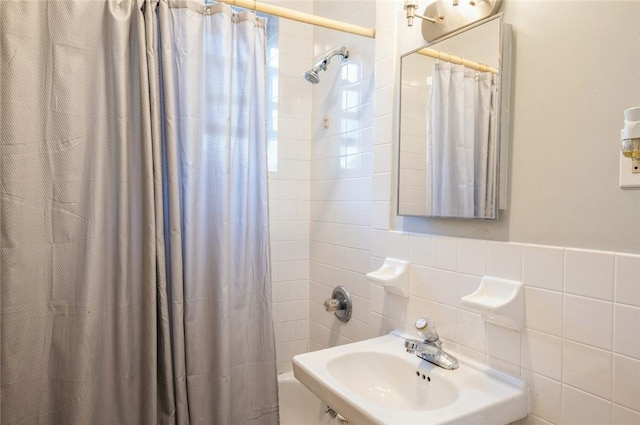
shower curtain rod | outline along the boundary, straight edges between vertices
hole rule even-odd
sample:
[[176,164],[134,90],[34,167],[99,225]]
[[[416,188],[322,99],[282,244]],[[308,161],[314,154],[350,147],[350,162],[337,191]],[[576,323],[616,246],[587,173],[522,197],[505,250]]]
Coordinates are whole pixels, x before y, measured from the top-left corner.
[[417,51],[419,52],[417,53],[447,62],[457,64],[463,65],[468,68],[481,72],[489,72],[494,74],[498,74],[500,72],[498,70],[488,65],[476,62],[430,48],[424,48]]
[[363,27],[339,21],[289,9],[260,2],[253,0],[217,0],[220,2],[246,9],[300,22],[353,34],[371,38],[375,38],[375,29]]

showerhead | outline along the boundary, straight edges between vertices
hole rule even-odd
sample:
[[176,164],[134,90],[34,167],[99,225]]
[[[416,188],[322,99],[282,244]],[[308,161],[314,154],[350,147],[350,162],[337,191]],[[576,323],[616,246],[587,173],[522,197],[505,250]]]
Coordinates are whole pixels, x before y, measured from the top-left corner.
[[319,77],[317,70],[314,67],[314,69],[306,71],[304,74],[304,78],[309,82],[313,84],[318,84],[320,80]]
[[304,77],[307,81],[313,84],[318,84],[320,80],[319,75],[319,70],[327,70],[330,59],[337,55],[341,55],[343,60],[349,57],[349,53],[345,46],[341,48],[332,50],[326,53],[324,58],[315,65],[312,69],[305,72]]

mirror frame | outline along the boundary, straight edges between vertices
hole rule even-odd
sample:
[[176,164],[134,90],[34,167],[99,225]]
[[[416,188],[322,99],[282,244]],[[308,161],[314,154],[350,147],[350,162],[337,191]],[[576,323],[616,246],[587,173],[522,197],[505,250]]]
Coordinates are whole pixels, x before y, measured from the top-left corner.
[[[396,191],[396,215],[403,217],[419,217],[433,219],[480,220],[497,221],[500,215],[499,210],[506,210],[507,202],[508,149],[509,141],[510,116],[511,60],[512,55],[511,48],[511,25],[504,22],[504,16],[502,12],[475,22],[418,47],[400,56],[400,68],[398,84],[398,149]],[[494,217],[464,217],[419,215],[400,212],[400,182],[402,143],[401,136],[402,128],[401,124],[402,110],[402,59],[406,56],[410,55],[425,47],[431,47],[436,44],[471,30],[481,25],[496,19],[500,21],[499,50],[499,61],[498,68],[500,72],[498,76],[497,107],[496,116],[500,117],[496,127],[496,140],[499,145],[497,150],[495,187],[497,199]]]

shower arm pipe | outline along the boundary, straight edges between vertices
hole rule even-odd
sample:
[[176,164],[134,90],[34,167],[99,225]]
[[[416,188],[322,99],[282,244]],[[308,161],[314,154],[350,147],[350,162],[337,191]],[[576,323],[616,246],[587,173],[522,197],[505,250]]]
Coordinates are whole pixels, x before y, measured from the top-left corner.
[[423,48],[417,51],[419,52],[417,53],[427,56],[447,62],[456,64],[463,65],[468,68],[474,70],[481,72],[489,72],[494,74],[498,74],[500,72],[497,69],[485,64],[480,63],[476,62],[430,48]]
[[278,17],[344,32],[371,38],[375,38],[375,29],[355,25],[319,16],[261,2],[252,0],[217,0],[220,2],[230,5],[259,12]]

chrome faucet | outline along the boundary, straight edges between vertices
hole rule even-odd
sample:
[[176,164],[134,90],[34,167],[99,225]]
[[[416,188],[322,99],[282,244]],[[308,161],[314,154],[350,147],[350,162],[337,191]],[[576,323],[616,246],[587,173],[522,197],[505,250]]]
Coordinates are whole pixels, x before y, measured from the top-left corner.
[[456,358],[442,350],[442,343],[439,338],[434,322],[427,318],[421,318],[416,321],[415,325],[416,329],[423,340],[411,339],[406,339],[404,344],[406,351],[434,364],[443,368],[451,370],[459,367],[458,362]]

